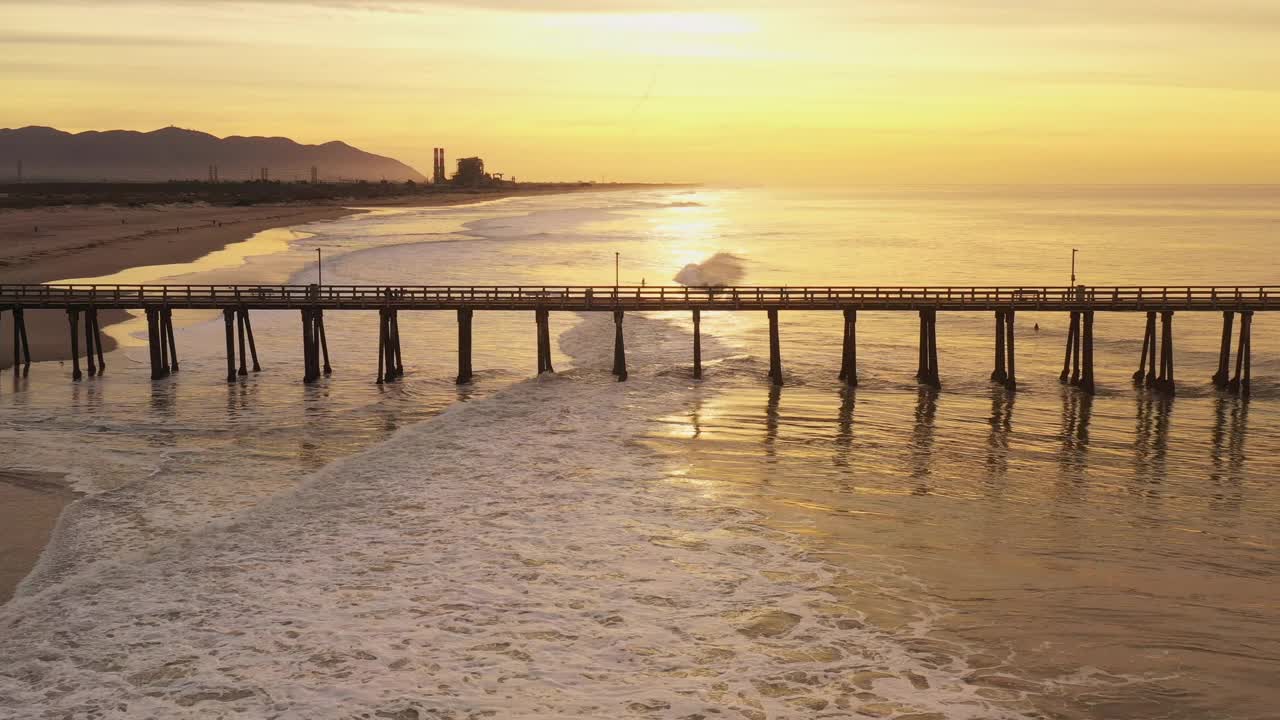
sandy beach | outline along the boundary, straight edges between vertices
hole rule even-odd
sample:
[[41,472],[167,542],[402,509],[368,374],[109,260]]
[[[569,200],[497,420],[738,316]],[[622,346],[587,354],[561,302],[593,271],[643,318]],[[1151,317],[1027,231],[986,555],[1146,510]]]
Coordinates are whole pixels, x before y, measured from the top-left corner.
[[[300,205],[229,207],[198,205],[53,207],[0,211],[0,283],[36,283],[106,275],[137,266],[190,262],[267,229],[339,218],[362,210],[332,204]],[[64,507],[77,497],[53,476],[0,466],[0,604],[8,599],[38,559]],[[28,313],[28,335],[34,361],[63,360],[70,357],[66,320],[59,311],[32,311]],[[516,196],[571,192],[569,188],[500,192],[458,192],[425,197],[421,196],[361,205],[396,206],[433,206],[456,205]],[[12,366],[11,326],[6,319],[0,331],[0,370]],[[121,310],[99,313],[104,327],[129,317]],[[113,350],[114,342],[104,334],[104,351]]]
[[[75,278],[99,277],[138,266],[189,262],[267,229],[334,219],[362,211],[336,204],[309,204],[238,207],[175,204],[138,207],[102,206],[64,206],[0,211],[0,284],[42,283]],[[63,314],[51,311],[31,311],[28,316],[29,340],[34,361],[70,359],[69,344]],[[420,195],[373,203],[361,202],[360,206],[448,206],[518,196],[562,193],[578,190],[564,187],[496,192],[457,192],[426,196]],[[0,370],[12,366],[11,338],[0,331]],[[127,318],[126,312],[104,311],[99,315],[104,327]],[[105,352],[115,348],[111,338],[103,336]]]

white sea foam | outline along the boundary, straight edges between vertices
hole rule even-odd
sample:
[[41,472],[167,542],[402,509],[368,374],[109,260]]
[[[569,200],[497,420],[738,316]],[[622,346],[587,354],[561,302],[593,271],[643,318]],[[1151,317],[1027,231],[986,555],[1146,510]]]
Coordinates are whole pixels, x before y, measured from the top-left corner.
[[691,287],[721,287],[738,283],[745,275],[744,261],[731,253],[719,252],[701,263],[691,263],[682,268],[673,279],[679,284]]
[[848,573],[811,558],[796,541],[760,526],[753,515],[667,481],[664,462],[638,445],[647,420],[686,404],[696,389],[645,373],[675,334],[660,321],[628,317],[632,379],[618,384],[607,373],[611,320],[594,315],[560,339],[580,369],[519,384],[488,399],[456,405],[434,419],[402,430],[386,443],[326,467],[293,492],[163,546],[101,562],[54,585],[25,594],[0,610],[0,706],[13,717],[299,718],[844,717],[857,712],[885,716],[927,711],[954,718],[1001,716],[967,684],[961,656],[926,638],[880,631],[861,616]]

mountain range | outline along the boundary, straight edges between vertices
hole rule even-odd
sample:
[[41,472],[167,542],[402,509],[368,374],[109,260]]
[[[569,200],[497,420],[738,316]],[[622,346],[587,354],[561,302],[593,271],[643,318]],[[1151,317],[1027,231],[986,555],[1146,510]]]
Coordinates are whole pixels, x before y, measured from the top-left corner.
[[427,181],[421,173],[398,160],[365,152],[340,141],[314,145],[300,144],[286,137],[220,137],[198,131],[169,127],[149,132],[118,130],[70,133],[47,127],[31,126],[15,129],[0,129],[0,182],[15,179],[21,162],[23,180],[134,181],[205,180],[210,178],[210,166],[216,166],[218,178],[223,181],[259,179],[265,167],[269,180],[309,180],[314,166],[320,180]]

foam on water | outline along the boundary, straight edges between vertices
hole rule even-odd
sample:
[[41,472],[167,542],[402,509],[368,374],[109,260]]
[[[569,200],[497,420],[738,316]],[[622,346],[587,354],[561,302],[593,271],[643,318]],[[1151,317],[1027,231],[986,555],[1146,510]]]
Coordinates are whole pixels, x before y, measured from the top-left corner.
[[[852,714],[958,718],[1006,716],[991,700],[993,686],[1016,700],[1020,681],[975,683],[963,649],[927,637],[935,609],[922,602],[916,622],[892,631],[878,628],[858,609],[857,578],[808,554],[794,537],[763,528],[755,515],[668,479],[671,468],[639,443],[650,419],[678,410],[700,389],[643,371],[686,337],[661,320],[627,317],[627,336],[636,369],[628,383],[617,383],[606,373],[613,324],[601,315],[588,317],[560,339],[579,369],[518,384],[489,398],[455,405],[434,419],[402,429],[384,444],[329,465],[291,492],[175,540],[90,564],[62,581],[25,592],[0,611],[0,705],[17,717],[391,717],[842,717]],[[709,341],[708,356],[725,352]]]

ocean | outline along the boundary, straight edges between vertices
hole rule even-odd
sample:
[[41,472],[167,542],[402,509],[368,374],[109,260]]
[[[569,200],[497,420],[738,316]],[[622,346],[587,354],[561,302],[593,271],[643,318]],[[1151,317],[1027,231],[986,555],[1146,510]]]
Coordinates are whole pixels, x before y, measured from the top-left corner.
[[[144,323],[116,325],[106,375],[72,384],[67,366],[41,362],[24,378],[0,375],[0,468],[62,473],[84,497],[69,507],[41,561],[0,615],[0,717],[543,718],[1273,718],[1280,696],[1280,605],[1275,588],[1280,517],[1275,455],[1280,449],[1280,336],[1265,313],[1255,317],[1252,397],[1246,401],[1213,390],[1221,316],[1177,313],[1175,398],[1132,387],[1145,322],[1141,314],[1099,313],[1095,330],[1098,394],[1090,398],[1058,383],[1067,324],[1065,313],[1018,313],[1018,392],[991,385],[993,319],[989,313],[939,314],[940,393],[915,384],[917,321],[910,313],[859,313],[859,387],[839,383],[841,321],[836,313],[781,312],[784,387],[770,387],[765,314],[703,312],[704,380],[691,379],[692,324],[687,312],[627,314],[628,381],[611,377],[613,323],[608,314],[551,313],[555,374],[537,377],[532,313],[476,313],[473,385],[456,386],[456,318],[452,312],[400,313],[406,377],[377,386],[377,314],[329,312],[325,319],[334,375],[304,387],[298,313],[253,314],[262,372],[227,385],[220,314],[175,311],[181,372],[156,383],[148,378]],[[1073,247],[1080,283],[1095,285],[1276,284],[1280,187],[1022,187],[1018,188],[670,189],[516,198],[459,207],[391,209],[266,233],[188,265],[133,269],[103,282],[314,283],[319,248],[325,284],[613,285],[616,255],[622,284],[666,285],[683,266],[725,251],[743,259],[746,285],[1068,285]]]

